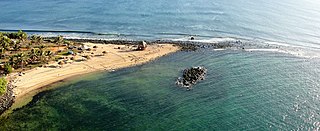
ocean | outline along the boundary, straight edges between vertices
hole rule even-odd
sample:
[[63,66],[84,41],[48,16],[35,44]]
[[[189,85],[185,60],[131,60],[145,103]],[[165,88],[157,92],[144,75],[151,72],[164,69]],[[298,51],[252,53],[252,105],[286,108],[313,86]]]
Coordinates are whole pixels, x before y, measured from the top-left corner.
[[[286,44],[304,46],[315,48],[319,48],[320,34],[319,32],[320,28],[320,2],[316,0],[281,0],[277,1],[253,0],[185,0],[179,0],[175,1],[163,0],[154,1],[146,0],[119,0],[115,1],[97,0],[93,1],[85,0],[78,1],[70,0],[57,0],[53,1],[45,0],[35,0],[29,1],[25,0],[11,1],[6,1],[2,0],[0,3],[1,8],[0,17],[0,29],[4,31],[9,30],[26,30],[30,32],[47,36],[55,36],[58,34],[62,34],[67,37],[76,38],[118,39],[148,40],[163,39],[169,39],[188,40],[190,36],[196,36],[196,39],[207,40],[219,37],[226,38],[230,37],[254,40],[261,40]],[[74,31],[69,33],[66,31]]]
[[[13,31],[22,29],[30,34],[38,34],[44,36],[51,36],[62,35],[67,38],[79,38],[113,40],[156,40],[189,41],[191,36],[195,36],[195,41],[207,43],[216,42],[235,41],[239,40],[264,46],[275,45],[269,49],[258,49],[238,50],[224,50],[202,49],[192,52],[181,51],[164,57],[144,65],[123,69],[113,72],[106,72],[89,74],[81,78],[75,78],[61,84],[55,84],[53,89],[38,94],[28,105],[16,110],[7,117],[0,119],[0,130],[39,130],[43,129],[54,130],[320,130],[320,82],[319,78],[320,68],[319,50],[320,46],[320,2],[313,0],[281,0],[277,1],[249,0],[200,0],[196,1],[188,0],[171,1],[167,0],[150,1],[146,0],[126,0],[108,1],[102,0],[90,1],[58,0],[54,1],[42,0],[18,0],[16,1],[0,1],[0,31]],[[200,82],[190,91],[177,87],[174,81],[182,74],[182,70],[189,67],[199,65],[207,67],[208,71],[206,80]]]

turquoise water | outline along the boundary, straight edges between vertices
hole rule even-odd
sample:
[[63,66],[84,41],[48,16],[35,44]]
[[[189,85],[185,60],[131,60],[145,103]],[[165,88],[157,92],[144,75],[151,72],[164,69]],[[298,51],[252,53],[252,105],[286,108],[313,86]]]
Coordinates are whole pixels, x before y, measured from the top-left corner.
[[[132,129],[139,130],[277,130],[308,130],[319,129],[320,125],[319,79],[320,67],[320,32],[320,2],[315,0],[280,0],[276,1],[254,0],[181,0],[172,1],[166,0],[118,0],[114,1],[100,0],[91,1],[85,0],[78,1],[72,0],[21,0],[9,1],[1,0],[0,5],[0,31],[15,31],[21,29],[31,34],[39,34],[45,36],[51,36],[62,35],[67,38],[114,39],[135,40],[159,40],[188,41],[191,35],[196,37],[195,41],[206,42],[215,42],[239,40],[254,44],[262,44],[256,48],[265,47],[277,50],[247,52],[239,50],[214,51],[210,49],[193,52],[180,52],[165,57],[145,65],[121,70],[114,72],[93,74],[74,79],[61,85],[56,85],[56,89],[39,93],[29,105],[13,112],[7,119],[1,118],[0,123],[0,130],[46,129],[57,130],[124,130]],[[177,77],[181,76],[181,71],[187,67],[205,65],[208,69],[207,79],[196,85],[191,92],[177,87],[174,83]],[[273,44],[277,46],[268,47]]]
[[[12,113],[7,119],[1,120],[0,129],[27,129],[38,130],[42,129],[57,130],[162,130],[201,130],[205,129],[216,130],[311,130],[320,128],[320,108],[319,85],[320,61],[316,59],[306,59],[278,53],[264,52],[223,51],[201,50],[194,52],[179,52],[141,66],[124,69],[114,72],[93,74],[66,83],[55,89],[41,93],[27,106]],[[208,68],[207,79],[195,85],[193,91],[188,91],[175,85],[176,78],[180,76],[184,68],[198,65],[202,65]]]
[[[320,34],[320,2],[316,0],[274,0],[270,1],[262,0],[161,0],[154,1],[148,0],[94,0],[96,1],[84,0],[79,1],[71,0],[28,0],[8,1],[2,0],[0,3],[1,10],[0,15],[0,29],[7,30],[17,30],[21,29],[28,30],[40,30],[45,32],[34,32],[46,36],[55,36],[59,34],[73,38],[79,38],[118,39],[172,39],[187,40],[190,35],[197,35],[196,39],[204,39],[209,40],[216,37],[231,37],[271,41],[315,48],[319,48]],[[81,31],[77,32],[62,33],[65,31]],[[61,32],[50,32],[52,31],[63,31]]]

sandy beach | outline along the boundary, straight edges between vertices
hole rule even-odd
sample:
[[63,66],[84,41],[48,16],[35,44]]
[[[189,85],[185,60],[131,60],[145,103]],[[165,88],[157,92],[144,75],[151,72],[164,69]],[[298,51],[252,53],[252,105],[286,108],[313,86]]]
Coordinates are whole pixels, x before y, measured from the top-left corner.
[[[39,89],[48,85],[71,77],[77,75],[84,74],[92,72],[101,71],[113,71],[117,69],[128,67],[145,63],[167,54],[172,53],[178,51],[180,47],[169,44],[162,44],[148,45],[147,49],[143,51],[133,51],[134,46],[130,45],[101,44],[85,43],[84,44],[93,49],[90,51],[85,51],[82,55],[73,56],[75,60],[68,60],[66,64],[60,66],[57,62],[49,64],[44,67],[38,67],[34,69],[26,71],[20,76],[13,72],[12,76],[15,77],[14,84],[16,86],[13,90],[16,97],[18,99],[23,96],[32,91]],[[84,60],[83,55],[89,55],[91,59]],[[98,48],[93,48],[91,47],[95,46]]]

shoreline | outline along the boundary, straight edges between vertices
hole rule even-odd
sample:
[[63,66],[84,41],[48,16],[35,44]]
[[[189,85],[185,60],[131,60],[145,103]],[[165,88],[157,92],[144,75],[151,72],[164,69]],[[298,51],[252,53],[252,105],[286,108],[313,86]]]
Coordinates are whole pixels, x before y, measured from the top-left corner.
[[[150,44],[145,50],[141,51],[133,51],[132,49],[135,45],[134,43],[122,44],[116,44],[112,42],[108,42],[108,44],[102,43],[91,43],[90,41],[83,42],[87,47],[92,47],[97,46],[91,51],[86,51],[84,54],[92,56],[84,61],[83,58],[75,56],[75,59],[79,60],[79,62],[75,62],[75,60],[62,66],[55,62],[44,67],[39,67],[29,70],[23,72],[24,75],[19,75],[16,73],[14,73],[9,76],[14,78],[12,85],[14,86],[13,91],[13,96],[15,99],[12,106],[6,111],[2,114],[6,114],[7,111],[11,111],[18,108],[22,107],[28,103],[21,101],[31,101],[29,100],[25,100],[28,96],[31,97],[45,90],[54,84],[59,83],[72,78],[73,77],[80,77],[83,75],[96,72],[113,71],[124,68],[141,65],[156,59],[163,56],[176,52],[182,49],[180,46],[173,44],[165,43],[157,44],[159,43]],[[100,54],[105,50],[106,54]]]
[[[25,71],[24,72],[26,75],[19,76],[16,72],[16,75],[10,74],[15,77],[22,78],[31,77],[41,78],[40,82],[25,79],[21,82],[19,78],[14,81],[13,85],[18,87],[13,89],[14,95],[15,100],[10,108],[0,115],[1,116],[8,113],[8,112],[21,107],[29,103],[32,99],[32,97],[39,93],[48,89],[51,89],[50,86],[81,75],[97,72],[112,71],[124,68],[141,65],[163,56],[179,51],[194,51],[198,49],[207,49],[215,51],[226,50],[239,50],[251,52],[258,48],[265,49],[265,50],[270,49],[278,49],[276,50],[282,49],[278,46],[266,45],[261,45],[244,41],[227,41],[214,43],[210,43],[193,41],[179,41],[163,40],[147,41],[148,45],[147,50],[143,51],[133,51],[132,48],[139,44],[139,41],[127,40],[107,40],[85,39],[67,39],[67,40],[80,43],[83,43],[91,47],[95,46],[102,47],[106,47],[102,50],[106,51],[108,55],[104,56],[101,53],[101,49],[93,53],[100,56],[93,56],[91,60],[79,62],[74,62],[71,64],[67,64],[60,68],[51,68],[49,64],[47,68],[42,67],[38,67],[34,69]],[[159,54],[151,55],[157,52],[151,52],[160,49],[163,51],[163,45],[165,51]],[[58,70],[62,72],[66,71],[68,73],[54,73],[48,76],[46,75]],[[111,55],[112,59],[107,58],[105,59],[103,58]],[[132,56],[132,52],[140,54],[138,56],[134,54]],[[54,66],[57,67],[60,66],[55,62]],[[145,59],[141,59],[147,56],[152,56]],[[18,80],[21,84],[16,85]],[[79,71],[71,71],[69,70],[73,70],[76,69]],[[91,53],[87,53],[87,55],[91,55]],[[100,62],[105,64],[97,64]],[[285,51],[280,53],[286,53]],[[109,64],[105,63],[109,61]],[[98,62],[93,61],[98,60]],[[75,67],[74,69],[71,67]]]

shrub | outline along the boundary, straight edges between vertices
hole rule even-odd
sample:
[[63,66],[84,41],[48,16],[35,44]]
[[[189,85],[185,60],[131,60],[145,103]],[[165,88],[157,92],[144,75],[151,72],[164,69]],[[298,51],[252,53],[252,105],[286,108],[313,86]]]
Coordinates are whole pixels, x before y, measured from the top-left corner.
[[18,39],[23,40],[27,39],[28,36],[27,33],[24,32],[20,30],[18,32],[10,33],[1,33],[5,36],[6,36],[11,39]]
[[12,72],[12,68],[10,64],[8,63],[7,62],[4,66],[4,73],[6,74],[10,74]]
[[6,91],[7,82],[5,78],[1,77],[3,78],[0,78],[0,95],[4,94]]
[[28,36],[27,33],[23,32],[24,31],[19,30],[17,34],[18,38],[18,39],[23,40],[27,39]]

